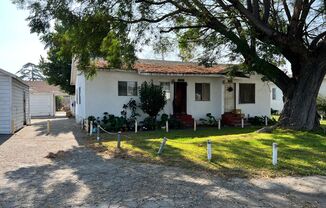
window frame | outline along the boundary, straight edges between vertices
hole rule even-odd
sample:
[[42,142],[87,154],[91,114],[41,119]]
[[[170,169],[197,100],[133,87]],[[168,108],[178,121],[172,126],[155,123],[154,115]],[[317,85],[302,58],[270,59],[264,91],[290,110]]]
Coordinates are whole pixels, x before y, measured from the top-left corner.
[[[138,96],[138,82],[136,81],[118,81],[118,96]],[[125,85],[126,89],[125,87],[126,92],[125,94],[121,92],[120,91],[120,83],[126,83],[126,87]],[[132,91],[134,92],[131,94],[127,94],[130,92],[128,88],[131,86],[128,84],[132,83],[134,84],[133,88],[134,87]]]
[[[162,89],[165,94],[166,100],[170,100],[171,98],[171,83],[168,81],[161,81],[159,82],[161,87],[162,87]],[[167,90],[164,89],[164,84],[167,84],[168,82],[169,89]]]
[[[256,104],[256,84],[254,83],[239,83],[239,104]],[[241,86],[253,86],[253,100],[251,100],[249,99],[252,99],[250,98],[247,99],[250,100],[250,101],[245,100],[244,101],[240,99],[242,99],[241,92],[243,91],[241,90]]]
[[275,87],[273,88],[272,89],[272,100],[277,100],[277,96],[276,91],[277,91]]
[[[211,84],[209,83],[195,83],[195,101],[204,101],[206,102],[209,101],[207,102],[211,101]],[[208,85],[208,88],[205,89],[208,89],[208,97],[207,99],[203,99],[204,91],[202,91],[206,88],[202,86],[207,85]],[[201,89],[200,100],[197,96],[197,86],[200,85],[201,87]]]

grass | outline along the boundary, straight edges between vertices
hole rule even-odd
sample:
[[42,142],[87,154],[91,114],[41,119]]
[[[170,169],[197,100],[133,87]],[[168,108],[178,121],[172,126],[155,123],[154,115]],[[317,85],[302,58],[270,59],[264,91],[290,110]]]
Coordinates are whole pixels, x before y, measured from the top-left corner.
[[[121,157],[138,161],[164,164],[192,169],[206,170],[223,176],[252,177],[267,177],[291,175],[326,175],[326,138],[324,132],[300,132],[280,130],[278,129],[271,134],[254,132],[260,127],[249,127],[244,129],[238,128],[224,128],[220,131],[215,128],[199,128],[195,133],[192,129],[180,130],[172,130],[168,134],[162,130],[148,132],[128,133],[128,138],[123,136],[120,150],[116,150],[116,136],[102,135],[103,140],[100,144],[96,143],[94,145],[104,147],[105,152],[116,157]],[[273,142],[278,143],[278,166],[274,167],[271,160]],[[206,150],[207,140],[212,140],[212,160],[208,163]],[[164,136],[168,138],[167,143],[161,156],[157,156],[157,152]],[[326,121],[322,123],[326,126]]]

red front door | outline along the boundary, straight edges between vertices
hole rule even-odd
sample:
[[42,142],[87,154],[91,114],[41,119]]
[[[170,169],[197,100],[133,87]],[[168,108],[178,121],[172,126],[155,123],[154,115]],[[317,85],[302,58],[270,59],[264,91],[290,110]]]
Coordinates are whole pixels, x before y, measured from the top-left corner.
[[173,110],[174,114],[187,114],[187,83],[185,82],[175,82],[174,85],[174,93]]

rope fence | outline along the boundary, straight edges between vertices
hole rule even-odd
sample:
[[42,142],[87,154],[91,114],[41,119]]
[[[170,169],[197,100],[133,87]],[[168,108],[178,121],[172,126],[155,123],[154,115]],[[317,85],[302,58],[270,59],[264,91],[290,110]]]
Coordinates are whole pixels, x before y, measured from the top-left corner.
[[[132,138],[123,133],[122,135],[121,131],[117,132],[111,132],[104,129],[101,125],[97,123],[96,126],[96,134],[97,132],[96,140],[100,142],[100,135],[101,131],[105,133],[105,134],[117,136],[117,148],[121,148],[121,141],[122,137],[125,137],[129,139]],[[81,125],[82,129],[84,129],[88,130],[91,136],[94,132],[94,121],[82,120]],[[273,143],[272,146],[272,162],[273,166],[277,166],[278,154],[277,156],[278,147],[277,143]],[[208,162],[211,162],[212,158],[212,154],[213,150],[212,146],[212,142],[211,140],[207,140],[207,158]],[[159,149],[157,153],[158,156],[162,155],[164,148],[165,147],[168,140],[167,137],[164,136],[160,145]],[[168,141],[170,143],[190,144],[188,143],[190,142],[179,142],[173,140],[173,139]],[[167,120],[166,125],[166,132],[169,132],[169,125]],[[197,129],[197,124],[195,120],[194,121],[194,131],[198,130]],[[264,120],[266,126],[268,125],[268,121],[266,116]],[[135,121],[135,133],[137,133],[137,121]],[[218,120],[218,129],[222,128],[221,127],[220,120]],[[48,122],[48,132],[50,132],[50,122]],[[244,123],[242,118],[241,127],[244,128]]]

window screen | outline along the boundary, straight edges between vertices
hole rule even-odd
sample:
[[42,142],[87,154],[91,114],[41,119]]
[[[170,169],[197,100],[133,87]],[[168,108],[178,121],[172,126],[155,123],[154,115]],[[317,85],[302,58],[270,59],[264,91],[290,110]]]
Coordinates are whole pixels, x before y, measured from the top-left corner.
[[196,83],[195,86],[195,100],[198,101],[209,101],[210,99],[210,84],[208,83]]
[[118,96],[137,96],[137,82],[129,81],[118,81]]
[[239,84],[239,103],[242,104],[255,103],[255,84],[241,84],[243,83]]

